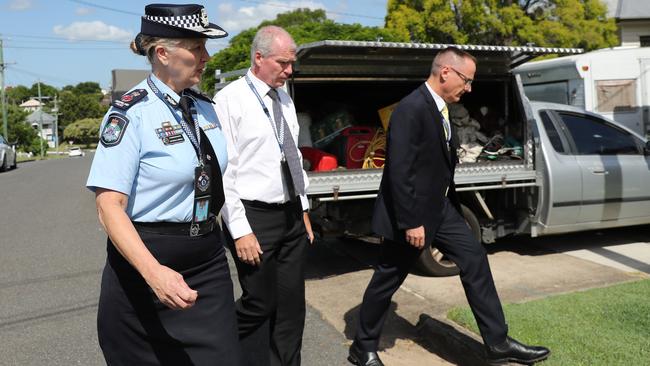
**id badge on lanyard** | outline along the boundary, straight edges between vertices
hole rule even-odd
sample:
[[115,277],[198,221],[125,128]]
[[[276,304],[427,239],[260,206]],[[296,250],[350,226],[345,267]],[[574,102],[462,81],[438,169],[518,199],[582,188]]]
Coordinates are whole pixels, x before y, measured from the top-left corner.
[[204,164],[195,168],[194,189],[194,195],[193,216],[190,231],[190,236],[198,236],[200,233],[200,224],[204,223],[210,219],[210,209],[211,195],[212,175],[211,170],[207,162]]

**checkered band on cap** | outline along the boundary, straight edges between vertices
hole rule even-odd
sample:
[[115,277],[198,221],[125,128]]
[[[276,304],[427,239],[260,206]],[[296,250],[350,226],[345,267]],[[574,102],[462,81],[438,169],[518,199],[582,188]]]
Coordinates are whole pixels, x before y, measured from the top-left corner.
[[145,15],[145,18],[150,21],[172,26],[182,28],[196,30],[200,31],[209,25],[206,18],[197,13],[198,14],[175,16],[155,16]]
[[156,37],[179,38],[220,38],[225,37],[229,34],[216,24],[210,23],[205,8],[202,6],[194,4],[181,5],[165,4],[150,4],[145,7],[145,14],[141,19],[141,34]]

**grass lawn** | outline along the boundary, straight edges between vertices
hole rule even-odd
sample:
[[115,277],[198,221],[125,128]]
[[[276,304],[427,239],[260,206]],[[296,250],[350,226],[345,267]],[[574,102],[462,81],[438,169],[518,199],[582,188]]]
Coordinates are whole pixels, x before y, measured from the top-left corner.
[[[588,365],[592,366],[635,365],[650,365],[650,279],[635,282],[551,297],[526,303],[503,305],[509,327],[509,335],[527,344],[543,345],[551,348],[551,356],[543,365]],[[452,308],[447,317],[478,334],[478,329],[469,308]]]

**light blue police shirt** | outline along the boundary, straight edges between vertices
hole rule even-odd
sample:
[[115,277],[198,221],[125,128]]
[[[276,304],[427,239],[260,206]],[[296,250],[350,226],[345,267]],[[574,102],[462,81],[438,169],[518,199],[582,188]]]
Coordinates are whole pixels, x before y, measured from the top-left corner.
[[[105,133],[115,141],[107,146],[100,142],[94,157],[86,186],[92,191],[101,188],[117,191],[128,195],[128,205],[126,212],[132,221],[147,222],[190,222],[192,218],[194,195],[193,185],[195,169],[198,165],[198,158],[191,142],[164,101],[158,98],[145,79],[131,90],[144,89],[148,94],[125,111],[119,108],[111,107],[102,121],[100,136]],[[222,175],[225,171],[228,159],[225,139],[212,103],[193,97],[196,110],[195,117],[209,139],[220,164]],[[167,94],[177,103],[181,97],[152,74],[151,79],[163,95]],[[129,123],[118,123],[119,132],[105,130],[112,127],[110,120],[117,121],[115,114],[125,116]],[[178,115],[182,119],[180,108],[172,108]]]

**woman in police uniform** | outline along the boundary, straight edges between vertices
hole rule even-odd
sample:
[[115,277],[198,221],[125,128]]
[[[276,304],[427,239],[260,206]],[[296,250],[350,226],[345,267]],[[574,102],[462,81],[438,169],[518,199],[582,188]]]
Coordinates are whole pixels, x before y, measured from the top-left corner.
[[148,78],[113,103],[102,124],[99,144],[86,186],[95,192],[99,219],[108,235],[107,262],[103,273],[98,313],[98,331],[100,346],[109,365],[237,365],[239,356],[232,284],[216,217],[224,201],[221,177],[227,162],[226,144],[210,98],[188,88],[198,83],[209,56],[205,47],[206,38],[223,38],[228,34],[215,24],[209,23],[205,9],[199,5],[170,5],[155,4],[146,6],[141,22],[141,31],[131,45],[133,52],[147,57],[152,66],[152,72]]

